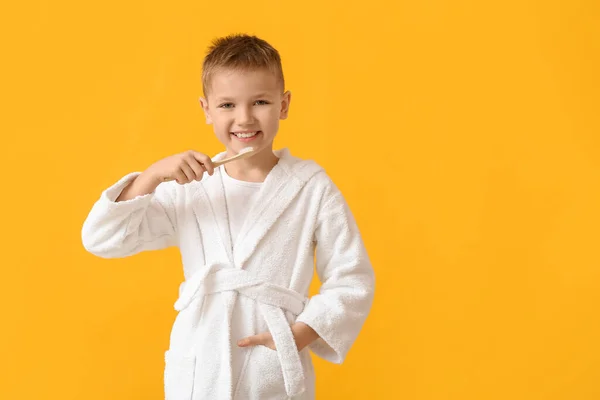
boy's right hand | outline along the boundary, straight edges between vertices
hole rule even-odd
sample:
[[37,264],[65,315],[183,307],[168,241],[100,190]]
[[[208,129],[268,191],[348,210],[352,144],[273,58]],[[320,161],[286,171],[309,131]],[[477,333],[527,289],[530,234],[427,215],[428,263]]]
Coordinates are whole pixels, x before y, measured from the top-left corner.
[[210,157],[202,153],[191,150],[184,152],[167,157],[156,162],[146,169],[142,174],[155,181],[157,185],[163,182],[173,180],[182,185],[190,182],[194,180],[200,181],[206,171],[211,176],[214,172],[214,166]]

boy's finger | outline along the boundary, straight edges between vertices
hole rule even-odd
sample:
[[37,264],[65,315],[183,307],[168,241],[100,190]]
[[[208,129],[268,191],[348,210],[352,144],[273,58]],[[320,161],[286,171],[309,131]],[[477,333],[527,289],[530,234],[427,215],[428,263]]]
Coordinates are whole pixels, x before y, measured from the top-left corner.
[[260,345],[264,345],[268,343],[272,336],[268,333],[262,333],[262,334],[251,336],[241,340],[238,342],[238,346],[242,347]]
[[192,181],[195,180],[196,176],[194,171],[193,170],[187,163],[183,162],[180,167],[180,168],[183,172],[185,175],[187,179],[187,183]]
[[203,176],[205,171],[206,171],[203,165],[197,161],[193,155],[190,155],[186,160],[191,169],[194,171],[195,176],[195,180],[199,181],[200,180],[201,180]]
[[186,176],[181,169],[177,169],[173,174],[173,178],[175,179],[178,184],[182,184],[186,183],[186,182],[187,177]]
[[197,152],[193,152],[194,157],[201,163],[209,174],[210,175],[212,175],[214,171],[214,166],[212,161],[211,158],[204,154]]
[[239,341],[238,345],[241,347],[253,346],[257,345],[262,344],[262,342],[258,334],[254,336],[248,337]]
[[238,342],[238,346],[243,347],[254,345],[254,336],[252,336],[239,340]]

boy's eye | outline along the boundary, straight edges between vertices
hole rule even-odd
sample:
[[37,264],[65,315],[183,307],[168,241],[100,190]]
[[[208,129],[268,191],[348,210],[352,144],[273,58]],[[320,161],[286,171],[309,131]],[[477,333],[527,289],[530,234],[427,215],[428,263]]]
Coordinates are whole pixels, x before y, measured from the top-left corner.
[[[218,108],[229,109],[234,107],[234,104],[232,103],[223,103],[218,106]],[[268,101],[264,100],[258,100],[254,103],[257,105],[266,105],[270,104]]]

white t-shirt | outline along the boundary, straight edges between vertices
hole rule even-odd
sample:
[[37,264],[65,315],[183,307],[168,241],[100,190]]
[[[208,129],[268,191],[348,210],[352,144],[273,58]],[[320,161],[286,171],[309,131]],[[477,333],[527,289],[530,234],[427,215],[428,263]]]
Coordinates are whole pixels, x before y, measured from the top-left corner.
[[232,239],[234,244],[248,212],[258,197],[262,182],[249,182],[237,180],[229,176],[223,167],[222,173],[228,212]]

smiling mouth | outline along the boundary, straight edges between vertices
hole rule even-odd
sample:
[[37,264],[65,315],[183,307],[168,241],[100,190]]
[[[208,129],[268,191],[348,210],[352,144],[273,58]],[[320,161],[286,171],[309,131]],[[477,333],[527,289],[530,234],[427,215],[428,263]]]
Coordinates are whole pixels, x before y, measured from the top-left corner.
[[231,134],[237,137],[242,139],[246,139],[251,138],[262,132],[263,131],[250,131],[248,132],[231,132]]

